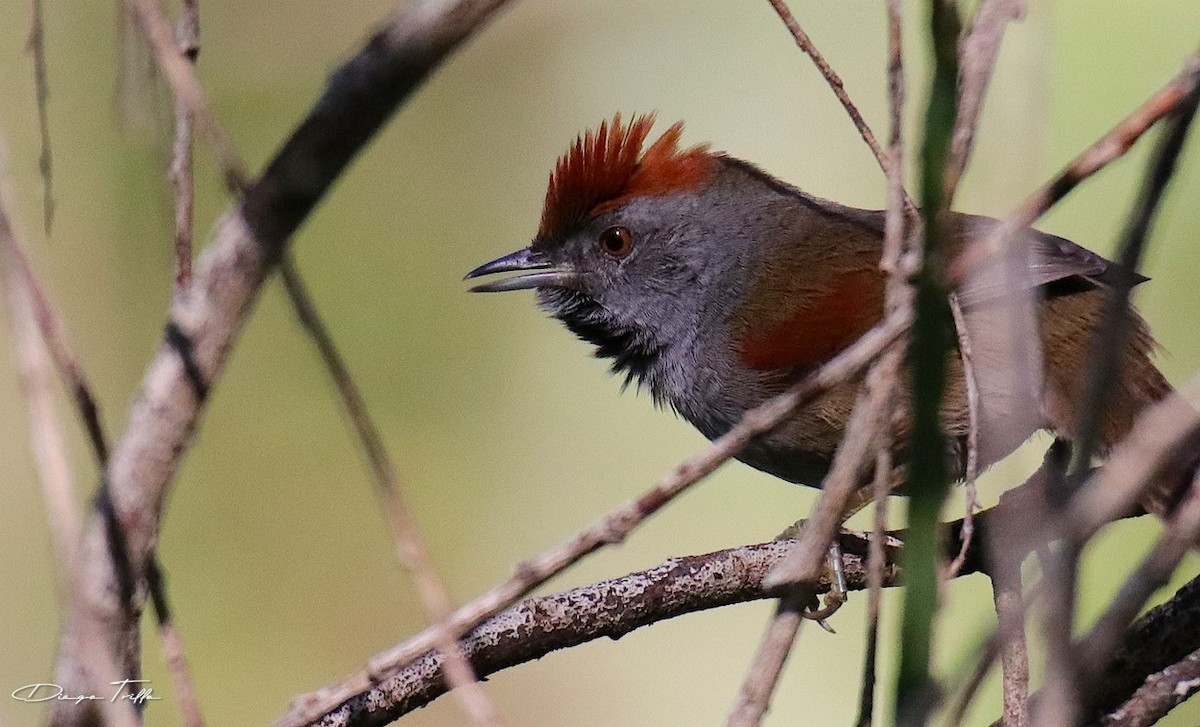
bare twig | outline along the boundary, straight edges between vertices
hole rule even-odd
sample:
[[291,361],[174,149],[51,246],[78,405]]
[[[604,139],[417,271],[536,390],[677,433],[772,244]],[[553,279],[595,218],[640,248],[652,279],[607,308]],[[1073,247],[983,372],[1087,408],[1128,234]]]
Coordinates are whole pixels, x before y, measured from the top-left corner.
[[[1200,85],[1194,84],[1185,98],[1169,118],[1156,146],[1134,210],[1122,235],[1116,279],[1112,284],[1103,315],[1092,338],[1082,402],[1076,416],[1072,455],[1067,478],[1058,478],[1063,485],[1049,489],[1053,515],[1060,513],[1075,490],[1071,484],[1085,471],[1099,445],[1102,410],[1118,378],[1120,361],[1130,334],[1129,297],[1148,236],[1149,227],[1174,170],[1200,99]],[[1048,652],[1047,685],[1034,715],[1037,724],[1070,726],[1076,724],[1087,705],[1092,663],[1081,657],[1073,645],[1076,572],[1081,542],[1071,540],[1052,555],[1047,580],[1051,587],[1045,618]],[[1110,634],[1125,625],[1149,594],[1141,587],[1144,582],[1165,581],[1195,538],[1194,531],[1200,524],[1200,500],[1184,509],[1177,524],[1185,528],[1185,533],[1168,533],[1153,552],[1112,605],[1108,613]],[[1102,653],[1105,647],[1103,628],[1093,645]],[[1057,519],[1051,518],[1051,526],[1057,526]]]
[[867,631],[862,682],[860,693],[858,727],[870,727],[873,721],[877,672],[879,625],[882,606],[882,590],[885,580],[886,554],[885,549],[887,506],[893,468],[890,450],[892,445],[886,428],[880,435],[873,486],[874,504],[874,526],[869,545],[867,565],[868,606]]
[[1005,28],[1009,21],[1020,18],[1024,11],[1023,0],[981,0],[973,16],[970,26],[959,45],[959,67],[958,74],[959,92],[958,113],[951,143],[950,159],[946,171],[950,186],[956,186],[968,163],[984,102]]
[[1145,409],[1123,441],[1110,454],[1103,468],[1090,477],[1071,500],[1063,519],[1071,537],[1077,542],[1084,542],[1103,526],[1136,507],[1143,494],[1156,485],[1155,478],[1161,469],[1200,428],[1200,375],[1196,375],[1175,393]]
[[[361,395],[322,321],[295,267],[285,258],[282,266],[286,293],[306,331],[310,334],[329,371],[371,463],[380,498],[395,541],[397,555],[414,576],[422,602],[431,621],[441,620],[450,609],[450,600],[400,495],[398,482]],[[207,123],[216,133],[209,138],[231,193],[238,195],[244,192],[241,181],[247,177],[242,161],[231,142],[223,149],[220,140],[229,138],[212,116],[207,98],[192,71],[168,76],[176,95],[176,135],[171,174],[176,194],[176,263],[175,294],[184,290],[191,276],[193,195],[192,162],[192,126],[196,115],[208,115]],[[161,5],[135,3],[134,7],[162,69],[176,63],[175,55],[181,55],[194,65],[199,52],[199,10],[197,0],[187,0],[183,9],[177,51],[158,41],[169,27]],[[477,724],[500,724],[497,712],[476,682],[469,664],[458,655],[453,640],[442,645],[451,651],[447,671],[451,684],[463,689],[458,693],[466,711]]]
[[[44,325],[49,310],[29,267],[7,213],[6,196],[0,188],[0,276],[6,289],[23,394],[26,400],[30,429],[30,443],[46,506],[56,557],[61,592],[72,609],[78,605],[79,544],[82,527],[65,441],[59,424],[52,392],[51,360],[56,358],[48,354],[47,346],[63,346],[64,338],[50,338]],[[99,632],[81,629],[77,635],[79,653],[87,658],[79,663],[75,675],[79,683],[90,690],[117,681],[121,673]],[[138,723],[130,702],[112,703],[106,701],[97,707],[108,724],[129,727]]]
[[177,698],[184,724],[188,727],[203,727],[205,723],[187,657],[182,635],[176,625],[166,595],[167,591],[161,566],[155,559],[147,570],[148,589],[151,596],[164,657],[171,682]]
[[310,723],[339,704],[368,689],[372,682],[388,676],[436,645],[446,632],[455,638],[502,609],[581,558],[605,546],[621,542],[641,522],[724,463],[753,438],[770,431],[801,405],[864,368],[907,328],[908,318],[900,314],[891,316],[793,387],[749,412],[735,426],[704,449],[686,460],[641,496],[609,513],[569,540],[520,563],[510,578],[454,611],[449,618],[369,660],[367,668],[300,701],[275,724],[280,727]]
[[[241,191],[246,189],[249,183],[245,168],[230,137],[217,122],[211,106],[194,72],[195,54],[187,52],[189,47],[178,42],[163,6],[154,0],[124,0],[125,5],[136,19],[153,51],[159,67],[175,94],[177,119],[180,112],[185,112],[190,138],[193,126],[211,147],[227,187]],[[185,7],[183,43],[198,43],[198,13],[194,17],[194,27],[185,27],[192,24],[191,11]],[[178,127],[176,133],[176,154],[179,149],[180,137]],[[193,28],[197,35],[188,37]]]
[[25,399],[30,429],[30,446],[43,492],[60,578],[61,592],[70,594],[77,546],[82,526],[74,483],[67,455],[66,443],[59,423],[52,392],[51,360],[38,326],[40,294],[32,284],[27,262],[18,243],[6,210],[5,200],[0,199],[0,270],[8,299],[9,314],[20,373],[21,390]]
[[1155,148],[1133,211],[1123,231],[1118,249],[1117,275],[1111,286],[1103,315],[1091,342],[1091,353],[1081,408],[1077,418],[1070,472],[1077,473],[1086,468],[1098,446],[1101,411],[1118,377],[1120,361],[1118,354],[1124,351],[1130,333],[1129,300],[1132,287],[1138,282],[1137,273],[1147,241],[1150,227],[1166,188],[1174,174],[1178,158],[1200,101],[1200,82],[1197,82],[1167,119],[1159,141]]
[[[619,638],[638,628],[688,613],[774,596],[761,585],[765,574],[787,554],[793,543],[776,541],[700,555],[674,558],[648,570],[576,588],[566,592],[529,599],[489,619],[464,636],[461,646],[482,676],[537,659],[553,651],[600,638]],[[1200,582],[1199,578],[1141,620],[1127,634],[1121,656],[1111,662],[1106,684],[1113,685],[1113,698],[1122,702],[1145,678],[1200,646]],[[305,724],[322,727],[376,727],[428,704],[446,691],[441,654],[429,650],[398,671]],[[869,576],[863,557],[878,542],[862,533],[844,532],[838,537],[845,556],[845,571],[849,590],[868,588]],[[885,540],[884,588],[903,585],[903,574],[898,565],[904,531],[892,531]],[[962,575],[973,571],[987,560],[981,556],[982,543],[978,538]],[[981,532],[991,526],[1006,527],[1004,522],[992,522],[995,509],[980,513],[978,522]],[[943,550],[946,558],[953,557],[958,545],[948,539]],[[831,586],[825,578],[814,587],[819,594]],[[948,524],[951,531],[962,528],[961,520]]]
[[[888,423],[892,398],[902,357],[902,347],[893,346],[869,369],[864,387],[856,402],[828,474],[822,484],[822,494],[800,531],[798,540],[791,554],[767,576],[766,587],[789,589],[784,596],[744,681],[739,700],[730,719],[731,724],[756,725],[765,713],[774,685],[765,681],[778,678],[797,631],[794,620],[811,597],[811,585],[817,581],[830,556],[829,547],[846,516],[848,505],[864,479],[864,464],[869,461],[881,429]],[[840,602],[833,602],[820,615],[808,617],[821,620],[840,606]],[[896,308],[903,315],[908,316],[910,309]]]
[[[459,0],[450,3],[416,2],[405,5],[330,82],[324,96],[235,209],[218,225],[215,242],[200,256],[188,289],[174,298],[164,340],[147,371],[141,396],[130,413],[128,431],[115,449],[107,474],[112,486],[112,508],[126,537],[133,573],[141,574],[151,555],[167,492],[194,432],[209,391],[222,372],[235,339],[266,276],[283,253],[290,238],[352,158],[404,100],[439,63],[499,10],[505,0]],[[79,673],[78,635],[92,622],[104,636],[111,654],[119,654],[126,673],[137,672],[137,619],[143,603],[137,597],[128,608],[116,597],[118,576],[106,552],[103,525],[88,526],[82,546],[81,606],[76,608],[65,634],[58,664],[66,691],[84,688],[74,677]],[[164,38],[157,25],[149,27],[154,46],[169,60],[165,74],[193,92],[184,100],[207,110],[189,65],[175,46],[168,23]],[[194,114],[201,138],[216,139],[210,112]],[[142,0],[135,5],[143,20],[153,14],[150,1]],[[220,163],[227,181],[237,186],[240,180],[230,178],[227,158]]]
[[30,30],[25,51],[32,56],[34,68],[33,76],[41,146],[39,158],[39,170],[42,178],[43,190],[43,222],[45,235],[49,236],[53,220],[55,206],[52,153],[48,103],[49,97],[49,86],[45,45],[44,13],[42,0],[31,0]]
[[792,35],[798,47],[810,57],[827,83],[833,91],[876,158],[881,168],[886,171],[888,162],[887,157],[882,147],[845,90],[843,81],[827,62],[812,42],[810,38],[791,12],[784,0],[768,0]]
[[107,462],[108,448],[95,398],[83,372],[81,363],[71,344],[65,325],[55,311],[37,278],[23,249],[16,243],[15,238],[10,236],[6,246],[10,261],[11,273],[26,288],[35,322],[61,378],[71,394],[85,428],[98,465],[102,468]]
[[[52,306],[23,251],[10,234],[3,243],[8,260],[6,265],[14,285],[24,289],[30,303],[31,315],[65,386],[72,392],[77,412],[88,434],[93,453],[101,472],[107,468],[109,448],[96,401],[62,320]],[[168,666],[188,725],[195,727],[203,724],[185,658],[181,636],[170,621],[168,602],[157,557],[152,555],[147,567],[150,592],[164,639]],[[123,573],[118,579],[125,585],[134,581],[120,526],[108,519],[112,511],[110,493],[106,482],[102,479],[96,495],[98,511],[105,520],[111,557],[115,568]],[[79,526],[77,521],[71,542],[74,546],[79,540]],[[121,591],[132,590],[124,585]],[[78,521],[78,513],[72,515]],[[60,510],[58,517],[65,516]]]
[[[438,574],[418,526],[405,502],[395,469],[376,427],[369,414],[364,400],[330,334],[319,315],[289,256],[285,256],[280,266],[282,280],[299,318],[313,341],[333,381],[371,467],[377,497],[391,533],[395,551],[402,564],[411,574],[427,616],[432,624],[445,619],[453,607],[445,586]],[[502,723],[495,707],[482,689],[470,664],[459,649],[456,639],[447,636],[437,646],[446,656],[443,666],[449,683],[472,721],[480,725],[497,725]]]
[[1175,664],[1147,677],[1144,684],[1121,706],[1100,720],[1101,727],[1149,727],[1159,722],[1167,713],[1200,690],[1200,649]]
[[[193,121],[191,109],[182,101],[177,99],[175,103],[175,133],[170,170],[170,178],[174,187],[175,199],[175,234],[174,238],[175,270],[174,286],[177,294],[190,282],[192,265],[194,229]],[[198,60],[200,49],[200,25],[199,0],[183,0],[177,34],[179,52],[194,66]]]
[[1093,685],[1093,694],[1099,699],[1091,715],[1085,715],[1085,722],[1094,725],[1101,725],[1106,714],[1110,714],[1132,698],[1149,681],[1159,681],[1151,675],[1170,674],[1172,666],[1189,660],[1192,653],[1200,649],[1200,576],[1185,584],[1168,600],[1152,609],[1136,621],[1125,633],[1121,648],[1108,663],[1098,683]]
[[[899,347],[877,360],[868,373],[864,394],[857,402],[814,511],[801,530],[800,541],[792,555],[767,577],[770,586],[801,585],[815,581],[826,558],[827,546],[845,514],[849,500],[863,480],[863,469],[882,430],[890,425],[893,396],[903,355]],[[893,9],[889,80],[891,101],[892,147],[886,156],[842,86],[841,81],[825,61],[782,1],[770,1],[801,48],[814,60],[889,178],[889,201],[882,268],[890,273],[884,301],[889,315],[899,312],[908,317],[912,312],[912,291],[898,262],[902,258],[904,243],[904,210],[915,221],[916,211],[903,189],[901,152],[903,87],[898,8]],[[788,627],[793,613],[781,605],[758,656],[769,663],[753,665],[742,691],[743,703],[734,712],[735,717],[761,719],[766,703],[750,704],[748,698],[766,699],[772,689],[760,687],[762,677],[779,674],[770,662],[788,649],[795,631]]]
[[[770,597],[761,582],[768,570],[782,559],[793,544],[783,540],[700,555],[674,558],[648,570],[576,588],[566,592],[529,599],[487,620],[463,637],[462,647],[483,676],[539,658],[550,652],[599,638],[618,638],[638,628],[687,613]],[[446,691],[441,675],[442,656],[430,650],[399,671],[344,702],[312,724],[324,727],[345,727],[386,722],[425,705]],[[868,580],[862,554],[872,545],[862,533],[843,533],[840,537],[845,553],[847,586],[852,590],[864,589]],[[888,587],[900,584],[902,575],[896,564],[900,541],[889,536],[885,542],[886,560],[882,581]],[[825,579],[813,587],[822,593],[831,586]]]
[[[732,711],[729,724],[742,726],[757,725],[766,713],[769,699],[797,633],[804,606],[810,603],[813,584],[817,582],[829,555],[829,547],[845,515],[849,501],[863,480],[863,467],[887,414],[900,360],[901,349],[895,347],[883,354],[878,363],[870,369],[864,390],[857,400],[829,472],[822,485],[822,494],[800,531],[798,540],[790,555],[768,574],[765,585],[769,588],[787,588],[744,680],[738,703]],[[840,602],[827,607],[828,612],[835,611]]]
[[795,590],[779,599],[776,612],[770,622],[751,666],[744,679],[738,699],[727,721],[728,727],[755,727],[760,724],[769,707],[770,700],[804,619],[803,612],[810,604],[809,592],[801,590]]
[[[899,263],[905,253],[906,241],[904,204],[912,206],[903,187],[904,152],[903,115],[905,92],[902,40],[903,12],[900,0],[887,0],[888,36],[888,62],[887,66],[890,138],[885,169],[888,185],[888,197],[885,218],[884,250],[880,266],[888,275],[885,303],[889,310],[912,309],[912,290]],[[874,509],[874,530],[868,557],[868,627],[857,725],[861,727],[870,727],[874,715],[880,621],[882,598],[884,560],[883,537],[887,520],[887,502],[893,479],[893,424],[899,412],[893,392],[887,411],[888,420],[878,436],[873,489]],[[919,230],[919,219],[915,212],[910,217],[914,231]]]
[[[1158,486],[1162,462],[1170,460],[1184,441],[1200,430],[1200,374],[1179,391],[1143,411],[1125,440],[1111,453],[1104,466],[1095,472],[1072,500],[1062,520],[1066,523],[1068,537],[1078,543],[1086,542],[1102,525],[1143,511],[1136,505],[1141,493]],[[1039,496],[1045,487],[1038,479],[1047,476],[1045,463],[1024,485],[1005,494],[999,507],[986,512],[997,527],[988,528],[982,539],[990,545],[992,564],[986,568],[994,574],[1003,573],[1003,567],[1016,568],[1023,554],[1035,543],[1045,542],[1044,525],[1038,524],[1046,508],[1039,500],[1027,501],[1030,496]],[[1001,618],[977,667],[957,703],[951,723],[961,718],[991,665],[1023,632],[1024,615],[1033,598],[1028,596],[1021,604],[1012,604],[1009,619]],[[1163,668],[1175,661],[1157,662],[1157,653],[1139,656],[1140,663],[1150,660],[1153,664],[1140,673],[1146,674]],[[1122,686],[1101,686],[1096,693],[1121,693]],[[1013,522],[1023,522],[1022,533],[1013,528]],[[1200,618],[1200,598],[1198,594],[1196,609]],[[1005,558],[1012,558],[1013,562],[1006,566]],[[1047,458],[1055,457],[1053,447]],[[1125,693],[1133,692],[1134,684]]]
[[1105,664],[1119,644],[1127,627],[1153,593],[1166,584],[1184,556],[1194,548],[1200,531],[1200,480],[1193,483],[1191,492],[1184,501],[1151,551],[1127,580],[1088,634],[1076,648],[1077,657],[1085,677],[1094,676],[1100,665]]
[[1025,609],[1023,604],[1020,559],[1008,558],[1008,562],[999,564],[992,574],[993,599],[997,617],[1002,678],[1002,727],[1024,727],[1028,722],[1027,710],[1028,700],[1029,668],[1028,649],[1024,631]]
[[[1023,12],[1022,0],[983,0],[976,9],[970,27],[958,45],[958,99],[952,137],[944,175],[948,194],[952,195],[968,164],[982,109],[1006,25]],[[951,293],[949,304],[953,317],[963,371],[968,407],[967,455],[964,480],[966,508],[961,554],[950,563],[949,571],[952,575],[960,567],[973,535],[972,516],[978,505],[976,482],[978,471],[980,396],[974,369],[969,330],[957,296]]]
[[955,327],[967,398],[968,429],[967,438],[967,453],[964,478],[965,511],[960,552],[948,566],[949,575],[953,577],[963,565],[974,533],[973,517],[979,506],[977,491],[979,436],[979,393],[976,381],[970,336],[957,294],[951,293],[949,303]]
[[1075,157],[1058,175],[1034,192],[985,239],[973,245],[955,260],[950,269],[951,281],[963,280],[968,272],[979,267],[984,260],[999,255],[1011,245],[1021,232],[1086,179],[1114,160],[1123,156],[1152,125],[1179,107],[1200,81],[1200,54],[1195,54],[1186,61],[1182,71],[1115,126],[1104,136]]
[[[882,170],[887,174],[889,160],[874,134],[845,90],[843,80],[829,65],[791,12],[784,0],[768,0],[792,35],[798,47],[812,59],[817,68],[840,102],[874,156]],[[903,201],[906,215],[911,219],[917,219],[919,215],[910,197],[904,192]]]
[[[396,553],[414,578],[421,601],[431,622],[440,621],[451,609],[451,601],[401,496],[398,481],[356,385],[303,284],[298,270],[285,258],[281,266],[287,295],[306,331],[310,334],[333,379],[371,464],[379,498],[394,539]],[[176,95],[176,143],[172,174],[176,187],[176,293],[182,290],[190,276],[192,195],[191,126],[196,116],[209,114],[208,123],[216,133],[209,142],[229,137],[211,116],[209,103],[193,72],[168,76]],[[500,724],[495,707],[477,684],[469,664],[458,653],[453,639],[441,645],[448,650],[447,674],[468,715],[478,724]],[[171,48],[154,39],[163,36],[168,24],[161,6],[135,4],[144,29],[163,69],[176,62]],[[212,146],[231,192],[237,196],[245,191],[239,182],[248,176],[233,144],[222,149],[219,143]],[[198,50],[198,6],[195,0],[188,0],[181,23],[180,53],[194,64]]]
[[1021,565],[1029,551],[1031,538],[1024,531],[1035,528],[1045,510],[1044,494],[1047,471],[1058,456],[1057,441],[1048,450],[1040,467],[1021,485],[1002,494],[998,506],[985,512],[991,526],[972,542],[969,554],[985,549],[988,564],[982,568],[991,578],[997,621],[970,676],[966,679],[951,711],[948,725],[961,724],[971,703],[997,659],[1002,662],[1005,718],[1011,722],[1013,716],[1022,724],[1027,723],[1028,680],[1029,666],[1025,632],[1026,609],[1040,597],[1041,589],[1036,589],[1026,598],[1023,592]]
[[[175,263],[173,295],[181,295],[191,279],[194,231],[195,192],[193,154],[193,120],[191,110],[177,98],[174,103],[175,131],[169,175],[174,191],[175,206],[174,257]],[[182,635],[173,620],[166,594],[165,580],[156,556],[152,555],[151,566],[147,571],[147,579],[166,663],[185,723],[190,727],[203,727],[204,720],[186,655]],[[178,52],[192,65],[196,64],[200,50],[200,21],[199,0],[183,0],[177,33]]]

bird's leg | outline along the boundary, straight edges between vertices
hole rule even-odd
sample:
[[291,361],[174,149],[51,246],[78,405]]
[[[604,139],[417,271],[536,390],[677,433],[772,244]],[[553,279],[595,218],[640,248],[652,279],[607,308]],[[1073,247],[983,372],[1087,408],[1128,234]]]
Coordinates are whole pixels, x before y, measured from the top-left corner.
[[[802,612],[802,617],[816,621],[824,629],[831,633],[835,632],[826,620],[848,601],[848,585],[846,579],[840,543],[836,538],[828,546],[827,561],[830,577],[830,589],[822,598],[821,605]],[[869,488],[862,488],[855,491],[849,500],[841,520],[843,524],[874,500],[872,492]],[[796,539],[805,521],[801,520],[788,527],[774,539]]]
[[827,559],[830,570],[830,589],[823,597],[820,608],[815,608],[801,612],[802,617],[816,621],[823,629],[831,633],[835,633],[834,629],[827,623],[828,619],[847,602],[848,586],[846,580],[840,544],[836,538],[828,546]]
[[[846,583],[846,569],[841,557],[841,544],[835,536],[833,542],[829,542],[829,551],[827,555],[827,563],[829,567],[829,590],[822,598],[820,607],[808,609],[801,614],[804,618],[813,620],[828,632],[833,633],[833,627],[826,622],[847,601],[850,588]],[[869,487],[859,487],[851,496],[841,517],[842,526],[875,500],[875,495]],[[790,525],[775,538],[775,540],[792,540],[799,536],[805,521],[798,521]]]

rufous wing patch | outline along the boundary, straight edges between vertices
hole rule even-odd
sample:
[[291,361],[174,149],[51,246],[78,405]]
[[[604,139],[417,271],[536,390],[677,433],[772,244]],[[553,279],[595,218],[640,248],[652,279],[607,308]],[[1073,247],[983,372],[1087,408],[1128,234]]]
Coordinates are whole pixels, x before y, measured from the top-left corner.
[[811,297],[796,304],[793,311],[781,321],[750,332],[742,339],[739,353],[742,361],[748,367],[759,370],[809,371],[822,364],[859,338],[881,319],[883,308],[883,279],[880,272],[873,268],[844,272],[835,276],[828,287],[824,287]]

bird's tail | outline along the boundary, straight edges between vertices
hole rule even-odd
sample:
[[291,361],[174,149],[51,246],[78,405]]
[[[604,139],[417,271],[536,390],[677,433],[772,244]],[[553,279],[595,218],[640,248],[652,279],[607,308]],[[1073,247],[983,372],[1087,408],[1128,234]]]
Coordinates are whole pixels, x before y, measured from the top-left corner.
[[[1046,412],[1050,424],[1061,437],[1074,438],[1078,413],[1083,406],[1092,353],[1096,349],[1094,338],[1106,308],[1107,292],[1103,289],[1094,289],[1049,298],[1042,310],[1043,341],[1046,358]],[[1102,403],[1097,442],[1098,454],[1105,455],[1126,437],[1140,413],[1147,407],[1169,395],[1173,390],[1149,357],[1155,345],[1146,322],[1130,308],[1131,324],[1126,334],[1117,382]],[[1200,454],[1200,437],[1192,436],[1178,459],[1165,468],[1160,486],[1153,489],[1142,503],[1146,510],[1158,516],[1168,517],[1191,483]]]

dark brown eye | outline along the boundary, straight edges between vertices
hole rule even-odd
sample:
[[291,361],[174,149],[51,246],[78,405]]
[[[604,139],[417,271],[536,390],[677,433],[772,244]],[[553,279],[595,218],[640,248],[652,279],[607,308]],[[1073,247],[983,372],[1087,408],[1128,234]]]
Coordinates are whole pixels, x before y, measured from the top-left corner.
[[632,235],[628,229],[622,226],[613,226],[603,231],[599,237],[599,246],[607,254],[615,258],[622,258],[629,254],[632,249],[633,241]]

